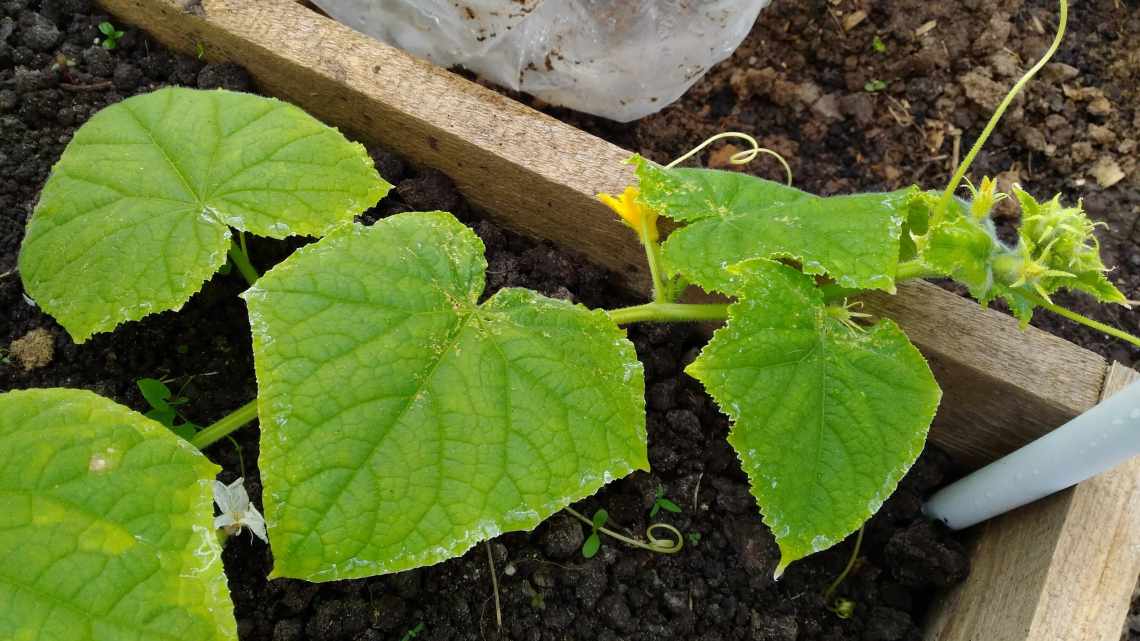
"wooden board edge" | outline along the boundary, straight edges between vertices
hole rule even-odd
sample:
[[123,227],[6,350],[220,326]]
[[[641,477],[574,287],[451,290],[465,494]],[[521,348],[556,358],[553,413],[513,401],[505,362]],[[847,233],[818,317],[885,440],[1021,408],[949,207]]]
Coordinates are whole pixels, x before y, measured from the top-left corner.
[[[1118,641],[1140,573],[1140,458],[1134,460],[1070,489],[990,521],[978,527],[972,543],[971,573],[965,582],[939,599],[928,619],[924,639],[934,641]],[[1137,373],[1114,362],[1106,378],[1101,398],[1106,398],[1140,377]]]

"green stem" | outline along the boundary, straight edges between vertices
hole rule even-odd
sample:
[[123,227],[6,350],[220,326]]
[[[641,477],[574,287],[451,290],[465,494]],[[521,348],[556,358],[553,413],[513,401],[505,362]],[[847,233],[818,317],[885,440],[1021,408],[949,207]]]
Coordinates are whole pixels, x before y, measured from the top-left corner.
[[842,571],[824,592],[823,597],[826,604],[830,605],[834,593],[846,578],[854,566],[863,541],[865,527],[861,527],[858,532],[854,547],[846,565]]
[[998,106],[985,127],[983,131],[959,166],[946,188],[939,202],[939,210],[944,211],[950,206],[955,191],[966,174],[968,169],[982,147],[998,124],[1001,118],[1012,102],[1025,86],[1047,63],[1056,52],[1061,42],[1066,29],[1068,13],[1068,0],[1060,0],[1060,13],[1057,33],[1051,45],[1042,58],[1019,79]]
[[611,319],[618,324],[624,324],[649,321],[656,322],[686,322],[709,321],[722,321],[727,319],[729,304],[692,304],[662,303],[657,302],[606,311]]
[[[605,527],[598,527],[597,531],[629,545],[653,552],[669,554],[677,553],[683,548],[684,538],[680,531],[670,525],[662,523],[654,523],[647,528],[646,535],[649,540],[648,543],[622,535]],[[591,527],[594,527],[593,521],[570,507],[565,507],[565,511]],[[652,533],[656,529],[663,529],[671,532],[672,538],[658,538]]]
[[256,283],[259,277],[257,270],[251,263],[247,252],[245,248],[244,236],[239,232],[240,241],[236,239],[232,240],[229,250],[229,256],[240,273],[251,286]]
[[[895,280],[896,284],[909,280],[939,277],[945,275],[931,268],[919,259],[899,263],[896,269]],[[830,283],[819,286],[823,293],[825,302],[830,303],[854,297],[865,292],[867,290],[844,287],[836,283]]]
[[661,245],[650,237],[650,223],[643,217],[639,234],[639,238],[645,249],[646,257],[652,280],[654,302],[668,302],[666,286],[660,265],[661,259]]
[[209,446],[257,418],[257,403],[255,399],[214,423],[201,430],[190,439],[190,443],[201,450]]
[[896,269],[895,282],[898,283],[908,280],[930,278],[944,275],[933,269],[920,260],[916,259],[899,263]]
[[1030,296],[1031,300],[1039,306],[1061,316],[1111,336],[1126,341],[1140,348],[1140,338],[1117,328],[1097,321],[1055,304],[1041,297]]

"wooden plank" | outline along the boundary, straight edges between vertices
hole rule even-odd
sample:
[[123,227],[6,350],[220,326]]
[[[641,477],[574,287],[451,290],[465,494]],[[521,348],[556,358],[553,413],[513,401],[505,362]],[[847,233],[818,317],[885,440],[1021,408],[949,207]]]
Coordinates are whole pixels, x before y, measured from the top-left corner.
[[[364,141],[383,145],[420,164],[436,167],[452,177],[467,197],[510,227],[569,246],[622,275],[640,292],[649,289],[643,256],[635,239],[594,196],[596,191],[618,192],[633,179],[626,151],[314,13],[293,0],[99,0],[102,5],[121,20],[137,24],[171,47],[193,53],[201,43],[208,58],[231,60],[244,65],[267,92],[297,104]],[[1106,368],[1102,358],[1038,330],[1018,332],[1015,321],[924,282],[901,286],[898,297],[872,296],[869,305],[876,312],[896,318],[930,359],[946,395],[931,438],[964,465],[975,466],[1007,452],[1095,404]]]
[[[929,641],[1118,641],[1140,570],[1140,458],[1132,461],[1073,488],[980,525],[972,546],[970,577],[940,601],[929,619],[925,637]],[[1114,363],[1105,382],[1104,398],[1140,378],[1140,374]]]
[[924,353],[945,393],[930,439],[949,452],[966,468],[978,467],[1013,450],[1051,430],[1097,403],[1107,367],[1103,358],[1054,335],[1035,329],[1019,330],[1017,321],[1008,315],[978,305],[927,282],[902,283],[896,296],[878,293],[865,297],[867,311],[894,318]]

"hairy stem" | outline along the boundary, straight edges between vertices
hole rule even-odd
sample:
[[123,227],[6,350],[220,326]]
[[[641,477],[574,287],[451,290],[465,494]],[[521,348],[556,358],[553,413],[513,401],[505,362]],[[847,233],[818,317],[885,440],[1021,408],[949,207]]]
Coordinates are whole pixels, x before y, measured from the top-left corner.
[[257,418],[257,403],[256,399],[246,404],[195,434],[190,440],[191,444],[201,450],[209,446]]
[[656,225],[655,221],[651,223],[643,217],[638,233],[640,240],[644,247],[652,281],[654,301],[659,303],[673,302],[668,299],[668,292],[661,268],[661,248],[659,243],[653,239],[652,232],[650,225]]
[[625,324],[650,321],[655,322],[685,322],[710,321],[722,321],[727,319],[729,304],[684,304],[655,302],[646,304],[606,311],[611,319],[618,324]]
[[899,263],[896,269],[895,280],[896,283],[914,279],[921,279],[935,277],[944,275],[933,269],[920,260],[916,259]]
[[[930,278],[943,276],[943,274],[931,268],[919,259],[898,263],[894,279],[896,284],[909,280]],[[835,283],[829,283],[820,286],[825,302],[830,303],[858,296],[867,290],[862,289],[848,288]]]
[[240,242],[237,238],[232,240],[229,250],[229,256],[240,273],[251,286],[256,283],[260,276],[255,268],[250,261],[245,245],[244,235],[239,232]]
[[1111,336],[1126,341],[1140,348],[1140,338],[1122,330],[1094,320],[1068,309],[1055,304],[1039,296],[1032,299],[1039,306],[1061,316]]
[[1022,76],[1007,94],[994,112],[981,134],[959,166],[946,188],[940,200],[939,209],[943,212],[950,206],[954,193],[980,150],[987,140],[1012,102],[1025,86],[1047,63],[1056,52],[1061,42],[1066,29],[1068,13],[1068,0],[1060,0],[1060,14],[1057,32],[1051,45],[1041,59]]
[[[650,551],[660,553],[671,554],[679,552],[684,544],[684,537],[677,529],[670,525],[661,523],[650,524],[647,529],[646,534],[649,541],[648,543],[627,537],[605,527],[598,527],[597,531],[629,545]],[[591,527],[594,527],[593,521],[570,507],[565,507],[565,511]],[[652,533],[656,529],[668,530],[673,538],[658,538]]]

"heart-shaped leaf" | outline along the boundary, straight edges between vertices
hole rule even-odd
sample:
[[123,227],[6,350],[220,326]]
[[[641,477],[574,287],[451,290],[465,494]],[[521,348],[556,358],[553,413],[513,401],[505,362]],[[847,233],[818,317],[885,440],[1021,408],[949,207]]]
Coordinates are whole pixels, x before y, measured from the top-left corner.
[[78,130],[54,168],[30,220],[18,262],[27,292],[79,342],[128,320],[181,307],[226,260],[231,227],[262,236],[323,235],[376,203],[391,187],[380,179],[364,149],[294,106],[272,99],[234,92],[169,88],[125,100],[100,111]]
[[520,289],[504,289],[480,304],[486,266],[481,240],[448,213],[397,214],[370,227],[352,225],[300,250],[264,276],[246,293],[253,330],[262,437],[261,457],[266,513],[275,561],[274,575],[320,581],[366,576],[431,564],[463,553],[477,542],[504,532],[531,529],[548,516],[633,470],[647,468],[642,369],[633,347],[606,314]]
[[122,641],[237,640],[236,629],[213,522],[213,481],[218,470],[201,453],[161,425],[98,395],[80,390],[48,389],[9,392],[0,396],[0,558],[0,638],[27,641]]
[[894,323],[885,319],[868,328],[854,327],[844,308],[827,306],[812,278],[780,263],[760,259],[741,263],[728,272],[734,280],[729,290],[740,298],[729,310],[729,319],[686,371],[701,382],[734,424],[728,437],[750,479],[751,489],[782,551],[778,573],[791,562],[839,542],[878,510],[920,453],[941,393],[925,360]]

